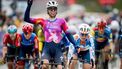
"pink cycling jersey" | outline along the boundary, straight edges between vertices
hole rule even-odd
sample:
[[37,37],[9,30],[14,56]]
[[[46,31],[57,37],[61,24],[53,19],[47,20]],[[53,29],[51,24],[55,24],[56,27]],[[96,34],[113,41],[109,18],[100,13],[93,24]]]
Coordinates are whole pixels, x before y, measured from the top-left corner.
[[54,41],[55,43],[59,43],[61,41],[62,37],[62,31],[64,31],[65,32],[68,28],[65,20],[61,18],[56,18],[55,20],[51,21],[47,19],[47,20],[40,18],[36,19],[31,19],[31,23],[38,24],[36,23],[40,24],[43,28],[45,39],[46,42],[50,42]]

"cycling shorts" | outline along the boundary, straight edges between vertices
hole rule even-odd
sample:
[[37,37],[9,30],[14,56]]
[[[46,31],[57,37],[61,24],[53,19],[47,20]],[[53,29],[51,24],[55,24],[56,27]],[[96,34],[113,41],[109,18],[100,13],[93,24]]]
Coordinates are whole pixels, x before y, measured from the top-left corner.
[[[108,40],[103,41],[105,42],[99,42],[95,41],[95,50],[100,50],[107,46],[109,46],[109,44]],[[100,53],[99,52],[95,52],[96,58],[98,58]]]
[[33,54],[34,46],[26,46],[28,47],[24,46],[21,46],[20,49],[19,58],[26,58],[26,54],[30,55],[28,56],[33,56]]
[[[80,51],[80,53],[77,53],[75,50],[75,54],[78,56],[79,62],[81,60],[84,64],[85,63],[91,64],[90,53],[90,51],[88,50],[86,51]],[[82,60],[83,60],[84,61],[82,61]]]
[[55,63],[60,64],[63,62],[63,54],[61,48],[61,44],[60,43],[56,43],[52,41],[53,42],[45,42],[44,47],[42,53],[42,62],[45,58],[46,59],[49,61],[53,58]]
[[[14,57],[17,56],[19,51],[19,49],[10,47],[7,47],[7,54],[8,58],[7,56],[7,62],[12,61],[16,58]],[[11,56],[12,56],[12,57],[11,58]]]

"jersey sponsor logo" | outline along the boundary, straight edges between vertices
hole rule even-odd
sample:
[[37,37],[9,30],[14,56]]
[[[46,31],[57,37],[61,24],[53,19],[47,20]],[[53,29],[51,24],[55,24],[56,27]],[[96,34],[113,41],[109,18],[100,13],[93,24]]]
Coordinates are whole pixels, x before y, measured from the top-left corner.
[[99,36],[96,40],[99,42],[101,42],[105,41],[105,38],[101,38]]
[[49,31],[51,35],[49,38],[51,41],[51,38],[54,42],[58,43],[58,36],[56,35],[56,31],[52,30],[49,29]]
[[55,23],[52,23],[48,22],[47,27],[49,29],[54,30],[58,30],[59,28],[59,24]]
[[63,56],[60,57],[61,61],[63,61]]

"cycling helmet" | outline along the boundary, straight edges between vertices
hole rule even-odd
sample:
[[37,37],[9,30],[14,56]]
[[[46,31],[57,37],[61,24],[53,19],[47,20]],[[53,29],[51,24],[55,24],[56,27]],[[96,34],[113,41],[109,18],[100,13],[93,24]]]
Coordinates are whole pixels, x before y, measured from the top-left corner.
[[10,25],[8,28],[8,32],[9,34],[13,34],[17,32],[17,27],[14,25]]
[[24,33],[28,33],[33,32],[33,26],[30,24],[27,24],[23,25],[22,29]]
[[119,25],[118,21],[114,20],[113,20],[110,25],[110,28],[113,30],[119,31]]
[[97,26],[101,28],[102,28],[106,27],[107,23],[104,19],[99,19],[97,23]]
[[54,0],[50,0],[47,4],[47,8],[52,7],[57,7],[58,5],[58,3]]
[[90,26],[87,24],[81,24],[79,28],[80,32],[80,33],[85,34],[89,34],[90,32]]

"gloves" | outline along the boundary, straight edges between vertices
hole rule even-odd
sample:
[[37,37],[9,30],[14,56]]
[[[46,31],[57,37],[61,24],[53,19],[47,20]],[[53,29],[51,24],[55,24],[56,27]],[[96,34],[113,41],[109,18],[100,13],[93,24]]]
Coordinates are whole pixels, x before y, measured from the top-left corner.
[[31,6],[33,4],[33,0],[28,0],[27,3],[27,4]]
[[90,49],[90,46],[88,45],[84,47],[82,44],[80,47],[77,47],[78,54],[80,51],[85,51]]

